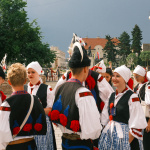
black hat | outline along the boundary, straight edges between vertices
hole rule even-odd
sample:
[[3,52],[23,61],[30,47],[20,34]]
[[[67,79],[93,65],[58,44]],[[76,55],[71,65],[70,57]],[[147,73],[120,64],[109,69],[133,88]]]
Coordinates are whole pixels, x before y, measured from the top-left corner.
[[73,53],[70,60],[69,61],[69,67],[72,68],[79,68],[83,67],[90,66],[91,61],[88,57],[87,53],[83,46],[80,46],[82,45],[78,42],[75,42],[73,45]]
[[1,66],[0,68],[0,75],[5,81],[5,74]]

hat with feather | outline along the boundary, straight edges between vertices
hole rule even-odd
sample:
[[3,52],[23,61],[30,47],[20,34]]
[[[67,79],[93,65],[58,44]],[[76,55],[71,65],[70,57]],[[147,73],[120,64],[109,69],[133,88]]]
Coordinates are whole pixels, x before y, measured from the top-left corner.
[[71,57],[69,61],[69,67],[72,68],[79,68],[83,67],[90,66],[90,62],[92,61],[88,58],[87,52],[83,46],[85,45],[84,41],[82,40],[83,39],[76,36],[78,35],[74,34],[73,33],[72,43],[73,45],[71,49],[72,49]]

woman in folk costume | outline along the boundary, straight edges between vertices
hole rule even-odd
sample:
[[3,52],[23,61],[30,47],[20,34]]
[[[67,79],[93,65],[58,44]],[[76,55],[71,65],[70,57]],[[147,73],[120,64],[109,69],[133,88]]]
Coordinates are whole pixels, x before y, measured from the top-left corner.
[[145,115],[148,125],[144,131],[143,138],[143,142],[144,150],[149,150],[150,148],[150,71],[148,71],[147,74],[148,83],[147,81],[144,87],[144,93],[142,93],[141,97],[140,95],[141,100],[141,104],[144,111]]
[[144,129],[147,127],[147,123],[138,97],[128,86],[127,84],[131,76],[131,70],[124,65],[115,69],[113,74],[112,81],[113,83],[116,88],[116,92],[112,93],[109,98],[108,104],[104,106],[104,109],[102,113],[101,120],[102,118],[102,123],[105,127],[101,135],[98,148],[101,150],[128,150],[133,149],[137,150],[139,149],[143,150],[142,137],[142,129]]
[[138,65],[137,66],[134,70],[133,73],[135,80],[139,83],[135,86],[134,91],[135,92],[138,94],[141,94],[141,96],[145,95],[145,84],[148,80],[147,81],[146,71],[142,66]]
[[[4,84],[5,78],[5,74],[1,66],[0,68],[0,86],[3,82]],[[5,99],[6,99],[6,95],[1,91],[0,92],[0,106]]]
[[7,72],[8,82],[12,88],[13,92],[10,97],[7,98],[2,104],[0,108],[0,121],[1,119],[0,126],[0,150],[37,150],[36,144],[34,139],[33,136],[36,135],[46,135],[46,118],[44,110],[37,96],[35,96],[31,95],[24,90],[24,85],[26,82],[26,76],[27,78],[26,70],[25,66],[19,63],[16,63],[11,65]]
[[56,91],[55,92],[55,98],[51,113],[49,115],[52,121],[53,122],[57,124],[60,128],[63,134],[62,137],[62,146],[63,150],[93,150],[93,144],[92,140],[99,138],[101,132],[100,115],[96,105],[96,103],[92,94],[90,90],[83,86],[81,83],[85,81],[87,77],[89,72],[90,60],[87,55],[85,49],[81,46],[79,42],[75,42],[73,45],[73,53],[71,58],[69,61],[69,65],[72,75],[72,76],[68,81],[61,85],[57,87]]
[[52,90],[51,86],[49,86],[45,84],[42,83],[42,79],[40,77],[41,71],[42,73],[42,68],[38,62],[36,60],[35,62],[31,62],[27,67],[27,75],[30,82],[28,83],[27,87],[27,91],[32,94],[38,96],[41,102],[44,109],[46,115],[47,127],[47,132],[46,136],[35,136],[35,140],[38,148],[38,150],[51,150],[56,149],[56,146],[54,133],[52,123],[50,121],[48,116],[47,116],[52,107],[53,103],[54,96]]

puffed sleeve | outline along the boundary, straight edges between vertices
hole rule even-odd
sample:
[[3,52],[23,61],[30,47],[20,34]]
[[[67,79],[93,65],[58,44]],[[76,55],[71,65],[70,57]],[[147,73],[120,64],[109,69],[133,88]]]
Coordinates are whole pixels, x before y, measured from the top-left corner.
[[52,90],[52,87],[50,86],[48,86],[47,91],[47,108],[49,107],[53,108],[52,107],[54,99],[54,94]]
[[107,82],[105,78],[104,79],[102,75],[101,77],[101,73],[98,77],[97,86],[98,84],[99,95],[103,102],[105,103],[107,99],[108,101],[108,96],[112,93],[114,92],[113,88],[112,88],[108,82]]
[[140,103],[140,101],[137,95],[138,94],[133,93],[135,94],[132,94],[129,100],[129,110],[130,114],[129,123],[130,133],[135,137],[139,139],[142,139],[142,129],[145,129],[147,127],[147,123],[146,121],[144,112]]
[[[106,124],[109,122],[108,103],[109,103],[109,97],[108,100],[106,100],[104,107],[101,113],[101,123],[103,126],[106,126]],[[110,97],[110,96],[109,96]]]
[[101,131],[102,128],[100,122],[100,115],[98,110],[96,104],[95,100],[91,92],[87,89],[83,87],[81,87],[76,91],[75,98],[77,106],[79,110],[79,120],[81,128],[81,133],[80,138],[83,139],[95,139],[99,138]]
[[66,82],[67,78],[67,71],[59,80],[56,85],[53,91],[53,92],[55,96],[55,92],[58,86]]
[[7,102],[3,102],[0,108],[0,150],[6,149],[7,144],[11,141],[13,140],[10,128],[9,119],[10,111],[5,111],[1,110],[3,106],[4,107],[10,107],[8,103]]

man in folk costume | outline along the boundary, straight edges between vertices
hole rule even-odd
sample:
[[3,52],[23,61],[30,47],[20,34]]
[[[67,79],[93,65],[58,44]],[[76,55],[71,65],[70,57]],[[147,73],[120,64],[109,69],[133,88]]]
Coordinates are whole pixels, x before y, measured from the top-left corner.
[[[5,78],[5,74],[1,66],[0,68],[0,86],[3,82],[4,84]],[[0,92],[0,106],[5,99],[6,99],[6,95],[1,91]]]
[[93,96],[90,90],[89,90],[82,85],[82,84],[86,79],[88,75],[89,71],[90,61],[85,50],[80,44],[79,42],[75,42],[73,45],[73,53],[71,58],[69,61],[69,65],[72,75],[72,77],[66,82],[58,87],[57,88],[55,92],[55,98],[52,110],[49,114],[51,120],[59,126],[63,134],[62,137],[62,146],[63,150],[77,150],[75,149],[83,150],[81,149],[88,150],[93,150],[93,144],[92,139],[96,139],[100,136],[101,130],[100,118],[100,114],[98,110]]
[[141,102],[142,107],[144,111],[145,115],[148,125],[144,130],[143,138],[143,142],[144,150],[149,150],[150,148],[150,141],[149,143],[150,139],[150,71],[148,71],[146,75],[148,80],[148,82],[147,82],[142,86],[140,90],[139,95]]
[[137,66],[134,70],[133,73],[135,79],[138,83],[134,88],[134,92],[136,92],[138,94],[143,97],[145,94],[145,85],[147,84],[145,84],[148,80],[147,81],[146,71],[142,66],[138,65]]
[[114,72],[112,79],[113,84],[116,88],[116,92],[112,93],[109,97],[109,99],[108,104],[105,104],[101,117],[102,121],[101,122],[105,127],[103,131],[102,132],[99,142],[99,149],[104,150],[109,150],[107,149],[116,150],[143,150],[143,146],[142,142],[143,138],[142,133],[142,129],[144,129],[147,127],[147,123],[141,106],[140,101],[137,94],[136,94],[129,88],[128,83],[129,85],[129,80],[131,77],[131,70],[124,65],[115,69]]
[[10,97],[5,100],[2,104],[0,108],[0,121],[1,119],[0,128],[0,150],[5,150],[3,149],[10,150],[37,150],[36,144],[33,137],[35,135],[45,135],[47,127],[46,123],[46,119],[45,115],[44,110],[38,98],[38,97],[31,95],[25,91],[24,90],[24,85],[26,81],[27,74],[26,73],[26,69],[22,64],[18,63],[11,65],[7,72],[8,82],[11,86],[13,90],[13,92]]
[[[109,95],[114,91],[110,85],[102,75],[97,72],[93,71],[94,70],[89,69],[89,72],[87,77],[85,81],[83,81],[83,86],[87,87],[91,92],[93,95],[97,105],[97,107],[100,113],[101,113],[105,104],[106,100],[107,100]],[[72,73],[71,71],[67,71],[59,80],[56,85],[53,91],[54,91],[54,93],[58,86],[64,83],[72,77]],[[73,34],[72,44],[74,44],[74,42],[79,42],[82,46],[83,50],[84,48],[85,53],[87,53],[83,46],[85,45],[84,41],[80,38],[76,36],[78,35]],[[97,147],[98,145],[98,139],[97,139],[93,141],[95,146]],[[103,71],[106,71],[106,68],[102,68]]]

